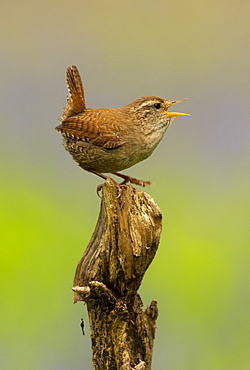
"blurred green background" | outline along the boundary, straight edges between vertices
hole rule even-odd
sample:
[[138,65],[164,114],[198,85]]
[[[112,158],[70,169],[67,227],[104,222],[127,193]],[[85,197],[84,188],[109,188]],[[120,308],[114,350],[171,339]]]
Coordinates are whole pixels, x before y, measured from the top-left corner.
[[[76,266],[94,230],[100,203],[95,190],[101,180],[79,168],[62,146],[61,136],[54,130],[66,101],[65,69],[75,63],[82,74],[88,107],[121,107],[142,96],[156,95],[170,99],[190,98],[178,106],[178,111],[191,113],[192,117],[178,117],[151,158],[127,171],[130,175],[155,182],[145,190],[155,199],[163,213],[163,232],[158,252],[146,275],[140,290],[145,306],[154,298],[158,301],[160,313],[154,351],[153,368],[175,370],[250,370],[250,296],[249,292],[250,238],[249,190],[250,186],[249,73],[250,1],[130,1],[24,1],[11,0],[0,4],[1,22],[1,87],[0,91],[1,143],[1,256],[0,353],[1,369],[73,370],[91,369],[91,354],[86,307],[81,303],[73,305],[71,287]],[[79,325],[81,316],[86,320],[86,334],[83,338]]]

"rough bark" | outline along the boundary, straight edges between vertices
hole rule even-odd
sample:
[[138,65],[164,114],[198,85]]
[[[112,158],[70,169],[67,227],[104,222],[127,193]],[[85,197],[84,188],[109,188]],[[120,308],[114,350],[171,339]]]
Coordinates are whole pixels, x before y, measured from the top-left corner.
[[86,301],[89,316],[93,357],[93,370],[150,370],[153,350],[153,343],[155,335],[155,325],[158,313],[157,302],[153,300],[147,309],[143,311],[141,298],[137,292],[145,272],[154,258],[159,242],[161,230],[161,212],[152,198],[147,194],[134,188],[130,185],[121,188],[118,196],[116,184],[109,178],[104,186],[100,212],[96,227],[91,239],[77,267],[74,280],[74,302],[81,301]]

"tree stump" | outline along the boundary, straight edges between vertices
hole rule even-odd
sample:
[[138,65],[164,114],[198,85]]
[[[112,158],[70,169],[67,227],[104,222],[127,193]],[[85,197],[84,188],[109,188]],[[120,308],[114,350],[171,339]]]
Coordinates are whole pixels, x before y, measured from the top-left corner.
[[154,258],[160,240],[162,214],[154,201],[148,194],[135,189],[130,185],[121,187],[119,196],[116,185],[109,177],[102,190],[102,197],[100,213],[94,233],[77,267],[74,280],[74,302],[81,301],[86,301],[89,316],[92,348],[92,354],[93,370],[151,370],[151,365],[156,321],[158,313],[157,302],[153,300],[149,306],[144,312],[142,308],[143,304],[137,291],[140,286],[145,272]]

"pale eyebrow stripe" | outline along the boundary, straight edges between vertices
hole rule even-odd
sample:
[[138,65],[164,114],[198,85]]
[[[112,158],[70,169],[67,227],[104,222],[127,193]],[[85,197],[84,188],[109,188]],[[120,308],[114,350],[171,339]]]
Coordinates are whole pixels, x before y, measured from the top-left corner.
[[137,110],[145,106],[153,105],[155,103],[160,103],[159,100],[149,100],[151,101],[147,101],[140,104],[135,110]]

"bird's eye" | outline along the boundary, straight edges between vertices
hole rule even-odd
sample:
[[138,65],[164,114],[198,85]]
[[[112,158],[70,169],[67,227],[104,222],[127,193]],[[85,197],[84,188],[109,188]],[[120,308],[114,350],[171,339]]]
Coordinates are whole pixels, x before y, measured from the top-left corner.
[[156,109],[160,109],[161,106],[160,103],[155,103],[154,106]]

